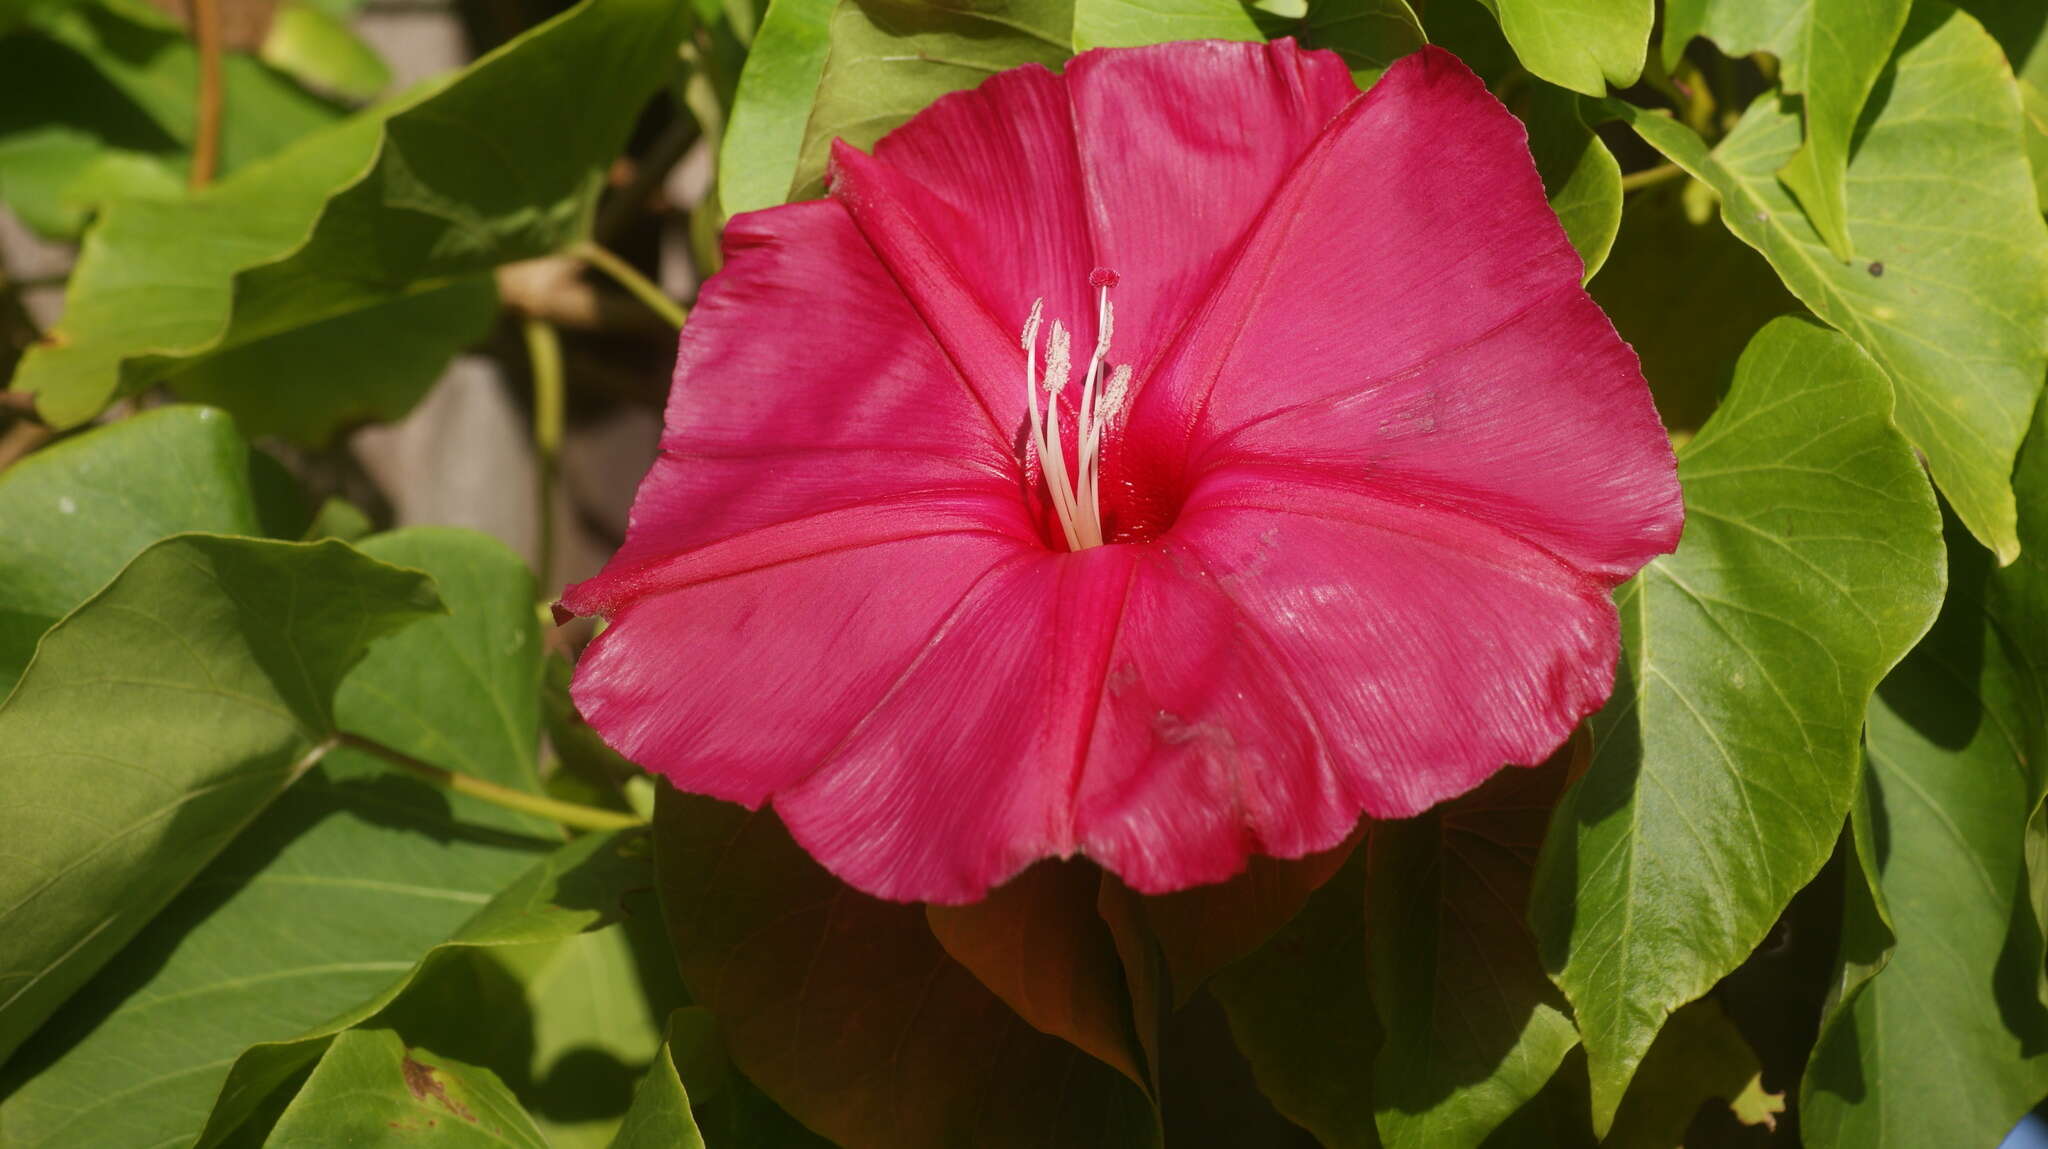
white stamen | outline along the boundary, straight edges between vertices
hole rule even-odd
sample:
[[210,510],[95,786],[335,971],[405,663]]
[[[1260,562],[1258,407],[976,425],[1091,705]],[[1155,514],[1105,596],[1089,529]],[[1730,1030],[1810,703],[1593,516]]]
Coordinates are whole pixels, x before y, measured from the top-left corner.
[[1098,412],[1097,433],[1121,413],[1124,405],[1128,400],[1133,372],[1131,365],[1123,364],[1114,368]]
[[1057,319],[1052,325],[1048,349],[1048,359],[1044,385],[1046,391],[1055,395],[1063,391],[1071,377],[1071,335]]
[[[1122,414],[1129,401],[1133,374],[1129,363],[1110,368],[1107,362],[1115,314],[1107,290],[1117,281],[1114,273],[1099,268],[1090,278],[1098,290],[1097,336],[1076,409],[1076,468],[1069,476],[1058,401],[1073,373],[1071,333],[1061,321],[1053,321],[1047,341],[1045,371],[1042,381],[1037,373],[1037,339],[1042,323],[1043,298],[1034,302],[1022,334],[1022,344],[1027,353],[1026,390],[1031,432],[1025,448],[1026,464],[1033,450],[1038,454],[1045,486],[1071,551],[1103,544],[1104,538],[1099,502],[1101,448],[1108,426]],[[1046,397],[1042,414],[1036,400],[1041,385]]]

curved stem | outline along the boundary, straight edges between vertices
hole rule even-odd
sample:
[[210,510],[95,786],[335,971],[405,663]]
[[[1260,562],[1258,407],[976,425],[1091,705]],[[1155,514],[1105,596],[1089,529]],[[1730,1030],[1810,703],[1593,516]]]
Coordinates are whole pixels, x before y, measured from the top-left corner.
[[1651,186],[1685,176],[1685,170],[1677,164],[1668,162],[1651,168],[1625,174],[1620,182],[1624,193]]
[[571,253],[604,273],[679,330],[686,322],[687,312],[656,285],[616,254],[592,242],[584,241],[572,248]]
[[646,824],[645,820],[633,814],[566,802],[500,785],[471,775],[445,769],[363,736],[344,731],[335,736],[338,744],[371,754],[440,788],[477,798],[504,808],[538,816],[575,828],[599,831],[628,828]]
[[219,0],[191,0],[192,33],[197,45],[199,71],[196,105],[197,122],[189,179],[191,189],[198,190],[212,183],[218,164],[223,95],[222,22]]
[[554,539],[553,499],[564,421],[565,392],[561,343],[554,327],[543,320],[528,316],[523,322],[523,332],[530,362],[534,394],[533,434],[536,456],[538,487],[537,497],[538,543],[535,559],[536,576],[543,588],[550,586]]

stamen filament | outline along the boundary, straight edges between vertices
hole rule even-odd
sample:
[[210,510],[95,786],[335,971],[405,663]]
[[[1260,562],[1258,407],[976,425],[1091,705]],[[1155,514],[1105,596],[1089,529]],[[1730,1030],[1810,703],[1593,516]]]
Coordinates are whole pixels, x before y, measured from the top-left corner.
[[1038,454],[1045,485],[1070,551],[1104,544],[1104,534],[1100,511],[1100,458],[1107,425],[1121,414],[1130,389],[1131,367],[1125,363],[1104,376],[1113,328],[1113,310],[1106,291],[1118,281],[1114,273],[1099,268],[1091,276],[1091,285],[1098,289],[1097,339],[1083,380],[1076,416],[1075,472],[1069,475],[1057,401],[1071,377],[1071,335],[1061,322],[1053,322],[1047,342],[1043,414],[1038,407],[1037,337],[1042,325],[1043,298],[1035,301],[1023,330],[1022,341],[1026,353],[1026,394],[1030,425],[1024,463],[1034,450]]

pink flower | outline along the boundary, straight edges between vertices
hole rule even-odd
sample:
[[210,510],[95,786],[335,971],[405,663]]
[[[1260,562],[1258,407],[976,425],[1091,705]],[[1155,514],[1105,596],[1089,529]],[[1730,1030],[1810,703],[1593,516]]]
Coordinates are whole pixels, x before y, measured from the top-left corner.
[[1619,642],[1611,589],[1677,540],[1682,520],[1674,460],[1631,351],[1579,286],[1581,266],[1545,201],[1520,125],[1454,56],[1431,48],[1401,61],[1361,97],[1337,56],[1274,45],[1209,42],[1083,53],[1061,75],[1026,66],[939,101],[866,154],[835,148],[830,198],[747,214],[729,224],[726,268],[707,285],[682,337],[661,456],[640,488],[627,541],[603,573],[566,593],[564,608],[611,619],[578,666],[574,698],[611,745],[687,790],[778,811],[799,843],[848,883],[884,898],[971,901],[1038,858],[1082,852],[1146,893],[1224,879],[1256,852],[1291,858],[1337,845],[1361,815],[1403,817],[1472,788],[1506,763],[1539,764],[1610,691]]

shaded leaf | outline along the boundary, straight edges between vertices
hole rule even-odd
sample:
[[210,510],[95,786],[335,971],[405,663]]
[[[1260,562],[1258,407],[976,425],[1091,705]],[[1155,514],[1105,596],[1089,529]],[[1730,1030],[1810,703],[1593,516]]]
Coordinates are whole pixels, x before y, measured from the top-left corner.
[[[647,853],[643,841],[629,834],[583,836],[532,864],[509,885],[503,885],[471,916],[443,932],[441,942],[416,944],[407,952],[424,956],[388,964],[374,989],[362,984],[345,1009],[329,1013],[319,1022],[297,1027],[295,1036],[249,1042],[228,1068],[196,1144],[202,1147],[217,1145],[255,1112],[265,1098],[308,1064],[321,1057],[337,1034],[385,1017],[388,1009],[402,1019],[406,996],[416,986],[431,987],[427,974],[446,962],[461,960],[478,948],[538,946],[601,927],[617,919],[621,891],[646,881]],[[461,863],[486,862],[490,877],[501,881],[507,863],[531,860],[537,840],[500,837],[486,841],[523,848],[522,858],[452,855],[453,865],[442,863],[448,880],[475,880],[460,872]],[[283,1028],[272,1022],[270,1032]]]
[[1995,1144],[2048,1089],[2048,1009],[2042,1002],[2043,925],[2027,857],[2048,771],[2048,707],[2041,676],[2048,650],[2048,558],[2032,548],[2048,545],[2048,413],[2042,413],[2016,475],[2026,552],[2003,571],[1958,531],[1950,538],[1950,593],[1933,630],[1884,683],[1870,705],[1863,800],[1855,813],[1864,865],[1850,869],[1839,999],[1832,1002],[1802,1088],[1802,1130],[1809,1146],[1879,1149],[1934,1143]]
[[1800,119],[1787,105],[1767,94],[1754,102],[1728,137],[1710,153],[1689,128],[1618,101],[1608,104],[1648,142],[1717,191],[1729,230],[1764,254],[1791,290],[1821,318],[1856,340],[1895,384],[1898,422],[1928,459],[1937,483],[1977,537],[2008,562],[2018,550],[2008,475],[2048,366],[2042,323],[2048,312],[2048,238],[2023,152],[2020,101],[1997,46],[1970,17],[1934,0],[1922,0],[1910,18],[1897,59],[1879,81],[1871,120],[1848,169],[1848,203],[1859,250],[1854,266],[1836,260],[1774,176],[1800,146]]
[[1115,940],[1096,907],[1103,873],[1088,861],[1049,859],[1032,866],[975,904],[927,907],[926,915],[933,934],[948,953],[1025,1020],[1043,1032],[1065,1039],[1128,1076],[1135,1085],[1149,1091],[1151,1082]]
[[1141,899],[1146,927],[1159,942],[1170,977],[1173,1006],[1182,1007],[1218,971],[1259,948],[1299,912],[1314,892],[1336,875],[1355,850],[1364,833],[1363,828],[1340,846],[1305,858],[1284,861],[1259,854],[1250,858],[1245,872],[1222,883],[1195,887]]
[[323,446],[336,432],[359,423],[402,419],[425,394],[457,352],[486,336],[496,316],[498,301],[493,281],[479,277],[391,300],[246,343],[205,358],[167,378],[182,397],[232,410],[251,436],[276,435],[305,445]]
[[1543,767],[1503,770],[1478,789],[1415,818],[1377,825],[1372,838],[1370,887],[1365,900],[1372,993],[1385,1038],[1375,1064],[1373,1093],[1382,1141],[1388,1148],[1475,1146],[1541,1090],[1579,1038],[1562,996],[1546,976],[1526,920],[1530,882],[1549,817],[1565,784],[1571,756],[1569,748]]
[[138,552],[168,535],[192,530],[244,536],[260,533],[250,487],[250,451],[232,420],[219,411],[195,407],[172,407],[139,415],[48,446],[0,473],[0,612],[0,699],[15,684],[44,631],[114,577]]
[[1587,774],[1565,794],[1545,843],[1530,911],[1548,968],[1571,1002],[1588,1052],[1595,1122],[1603,1133],[1637,1064],[1672,1010],[1702,995],[1756,947],[1793,895],[1814,876],[1834,846],[1854,788],[1861,715],[1875,684],[1927,627],[1942,593],[1941,548],[1933,496],[1908,445],[1888,421],[1885,380],[1852,343],[1813,324],[1788,317],[1765,326],[1742,357],[1727,401],[1678,455],[1688,523],[1677,553],[1655,560],[1617,593],[1625,648],[1613,696],[1591,721],[1595,750]]
[[265,806],[332,747],[334,689],[373,639],[435,609],[428,577],[373,561],[337,542],[297,544],[187,534],[143,550],[112,583],[46,633],[28,669],[0,710],[0,786],[10,797],[0,816],[8,863],[0,869],[0,1055],[13,1050],[147,922]]
[[309,137],[188,199],[173,202],[123,201],[111,205],[85,239],[60,325],[22,360],[13,386],[36,393],[40,412],[56,426],[72,426],[89,418],[114,397],[169,376],[199,357],[358,311],[511,261],[547,254],[584,237],[601,180],[646,96],[671,70],[686,9],[654,0],[585,0],[584,4],[515,40],[439,87]]
[[717,1016],[736,1065],[795,1116],[848,1149],[1034,1145],[1129,1147],[1158,1144],[1157,1117],[1145,1094],[1120,1073],[1068,1043],[1032,1029],[949,955],[932,935],[921,906],[879,902],[837,882],[794,843],[777,819],[661,787],[656,816],[657,871],[663,906],[681,969],[692,998]]
[[705,1144],[692,1114],[690,1099],[679,1074],[672,1050],[676,1039],[675,1030],[672,1024],[647,1074],[636,1090],[632,1106],[611,1145],[613,1149],[704,1149]]
[[1674,1012],[1644,1060],[1602,1145],[1616,1149],[1670,1149],[1685,1142],[1687,1128],[1702,1105],[1713,1099],[1725,1100],[1744,1124],[1775,1126],[1777,1114],[1784,1110],[1784,1095],[1764,1092],[1757,1057],[1716,1001],[1704,998]]
[[489,1070],[441,1057],[424,1049],[409,1049],[392,1030],[359,1028],[345,1031],[334,1039],[306,1083],[282,1115],[265,1145],[270,1149],[318,1149],[339,1144],[363,1147],[426,1145],[547,1148],[547,1141],[503,1083]]
[[1726,393],[1742,350],[1770,318],[1802,310],[1762,257],[1704,212],[1695,219],[1688,190],[1696,184],[1670,184],[1641,191],[1628,199],[1616,244],[1588,290],[1639,356],[1663,423],[1673,431],[1696,432]]
[[1237,1047],[1223,1009],[1211,993],[1199,992],[1169,1017],[1164,1036],[1162,1106],[1167,1144],[1255,1147],[1259,1149],[1317,1149],[1319,1142],[1305,1129],[1282,1116],[1259,1088],[1249,1064]]
[[1549,201],[1584,266],[1582,280],[1591,280],[1602,266],[1614,244],[1622,220],[1623,198],[1620,166],[1610,151],[1581,119],[1576,95],[1550,85],[1538,83],[1519,112],[1528,127],[1531,149]]
[[[177,144],[178,152],[190,152],[197,135],[198,52],[182,25],[146,4],[75,3],[49,8],[32,19],[41,36],[86,61],[98,77],[163,129]],[[223,175],[279,152],[299,138],[337,122],[344,110],[246,55],[230,52],[222,58],[222,95],[218,161]]]
[[1259,1086],[1282,1114],[1310,1131],[1329,1149],[1374,1149],[1381,1144],[1374,1123],[1373,1063],[1382,1040],[1366,977],[1365,858],[1361,851],[1309,898],[1301,912],[1262,947],[1218,974],[1209,987],[1223,1006],[1237,1044],[1249,1062]]
[[[531,944],[454,947],[435,960],[377,1020],[411,1043],[493,1070],[514,1092],[555,1149],[600,1149],[609,1144],[627,1114],[636,1087],[662,1049],[665,1020],[684,1000],[652,894],[648,844],[642,839],[629,844],[638,864],[619,871],[635,885],[617,891],[617,923]],[[699,1013],[683,1017],[699,1021],[697,1038],[717,1050],[709,1018]]]
[[[211,1120],[216,1141],[255,1109],[280,1082],[318,1057],[320,1042],[291,1042],[308,1031],[322,1037],[390,997],[425,951],[450,937],[561,839],[553,825],[424,785],[354,751],[338,750],[291,788],[43,1030],[10,1067],[24,1080],[0,1108],[0,1143],[23,1146],[185,1143]],[[335,693],[336,722],[428,760],[522,789],[533,789],[537,722],[534,695],[540,647],[531,575],[501,543],[467,532],[422,527],[371,539],[365,552],[432,573],[449,611],[375,644]],[[616,910],[593,875],[607,871],[644,885],[645,860],[585,864],[597,840],[589,839],[554,870],[525,880],[544,889],[510,894],[498,922],[538,926],[537,939],[565,936]],[[566,927],[550,927],[562,898],[580,899]],[[554,875],[581,865],[573,883]],[[512,930],[503,945],[528,939]],[[465,936],[494,919],[479,917]]]

